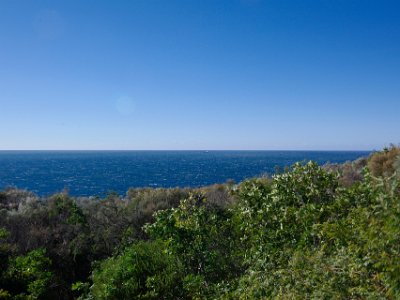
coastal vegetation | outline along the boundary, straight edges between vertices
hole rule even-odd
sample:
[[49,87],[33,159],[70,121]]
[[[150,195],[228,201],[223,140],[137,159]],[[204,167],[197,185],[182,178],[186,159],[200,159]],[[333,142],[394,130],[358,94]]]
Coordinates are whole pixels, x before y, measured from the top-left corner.
[[184,189],[130,189],[124,197],[111,193],[104,199],[78,198],[62,193],[46,198],[40,198],[30,192],[10,188],[0,192],[0,299],[400,299],[400,147],[392,146],[388,148],[352,162],[319,166],[313,162],[297,163],[274,176],[250,179],[237,184],[232,182],[202,188]]

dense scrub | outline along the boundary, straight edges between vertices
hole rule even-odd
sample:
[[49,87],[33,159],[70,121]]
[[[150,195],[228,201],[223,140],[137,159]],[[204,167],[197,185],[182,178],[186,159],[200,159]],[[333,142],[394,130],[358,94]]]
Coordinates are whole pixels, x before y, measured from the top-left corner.
[[27,191],[7,190],[0,193],[0,299],[279,299],[400,299],[400,149],[394,146],[363,159],[341,165],[318,166],[314,163],[296,164],[284,173],[268,178],[257,178],[237,184],[220,185],[199,189],[131,189],[124,198],[111,194],[105,199],[76,199],[62,193],[47,199],[40,199]]

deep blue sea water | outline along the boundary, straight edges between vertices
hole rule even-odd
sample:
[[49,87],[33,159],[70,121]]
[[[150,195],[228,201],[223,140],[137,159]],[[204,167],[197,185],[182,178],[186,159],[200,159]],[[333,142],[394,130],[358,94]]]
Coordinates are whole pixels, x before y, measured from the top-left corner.
[[103,196],[111,191],[115,191],[122,195],[131,187],[194,187],[226,182],[229,178],[237,182],[256,176],[273,173],[276,166],[289,166],[298,161],[313,160],[320,164],[327,162],[342,162],[355,159],[369,154],[369,152],[351,151],[0,151],[0,190],[11,186],[32,191],[41,196],[47,196],[67,188],[72,196]]

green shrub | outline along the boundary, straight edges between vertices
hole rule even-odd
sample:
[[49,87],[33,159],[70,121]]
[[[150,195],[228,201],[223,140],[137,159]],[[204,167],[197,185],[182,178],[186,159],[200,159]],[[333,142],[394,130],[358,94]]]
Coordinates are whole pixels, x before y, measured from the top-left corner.
[[235,236],[235,231],[230,221],[231,217],[231,211],[222,209],[219,205],[207,205],[207,199],[201,194],[192,194],[189,198],[182,201],[178,208],[162,211],[155,214],[155,222],[146,226],[146,230],[152,238],[164,240],[167,246],[166,250],[181,261],[184,268],[185,280],[185,289],[189,295],[205,296],[213,289],[213,285],[237,275],[241,268],[241,262],[237,255],[237,248],[239,241]]
[[172,256],[166,253],[164,242],[155,241],[153,242],[139,242],[129,247],[121,254],[103,261],[100,265],[93,273],[93,284],[90,290],[90,295],[96,299],[149,299],[172,298],[176,294],[177,278],[179,281],[179,261],[175,260]]
[[49,292],[50,284],[53,275],[50,270],[51,263],[50,259],[46,256],[46,251],[43,249],[36,249],[23,256],[18,256],[10,261],[6,274],[7,285],[10,293],[22,299],[26,298],[27,299],[46,299]]

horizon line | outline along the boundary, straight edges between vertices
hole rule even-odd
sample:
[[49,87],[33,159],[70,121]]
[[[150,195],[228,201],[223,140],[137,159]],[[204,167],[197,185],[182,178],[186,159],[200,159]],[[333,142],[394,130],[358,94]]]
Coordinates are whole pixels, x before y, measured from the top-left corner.
[[366,152],[380,151],[379,150],[373,149],[362,150],[360,149],[300,149],[0,149],[0,152],[11,151],[53,151],[55,152],[60,151],[69,152],[67,151],[74,152],[80,151],[85,152],[107,152],[105,151],[114,152],[119,152],[150,151],[158,152],[166,151],[189,152],[187,151],[206,152],[229,151],[319,151],[317,152],[328,151],[332,152],[335,151]]

